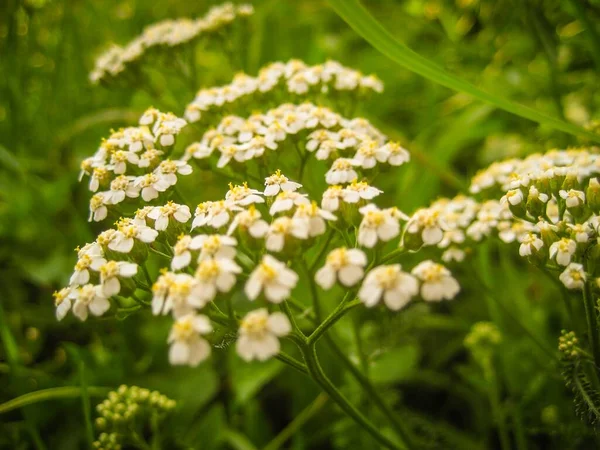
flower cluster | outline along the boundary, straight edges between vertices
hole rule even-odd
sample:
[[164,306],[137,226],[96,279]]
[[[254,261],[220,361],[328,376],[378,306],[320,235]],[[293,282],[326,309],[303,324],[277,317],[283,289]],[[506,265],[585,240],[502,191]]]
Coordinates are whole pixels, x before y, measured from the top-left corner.
[[131,438],[131,428],[143,430],[153,420],[155,428],[175,408],[176,402],[157,392],[135,386],[130,386],[121,385],[118,389],[109,393],[107,398],[96,407],[99,416],[96,420],[96,427],[101,433],[93,445],[95,449],[119,449],[130,444],[140,444],[136,442],[128,442]]
[[311,93],[325,93],[330,89],[337,91],[353,91],[366,92],[373,91],[379,93],[383,91],[383,83],[374,75],[365,76],[358,71],[345,67],[336,61],[328,61],[322,65],[308,66],[300,60],[291,60],[286,63],[280,62],[272,63],[261,69],[255,78],[244,73],[238,73],[230,84],[218,87],[213,87],[200,90],[192,102],[186,107],[185,118],[191,122],[195,122],[201,119],[203,113],[237,102],[240,98],[248,96],[260,96],[264,97],[273,91],[282,91],[286,94],[303,95]]
[[179,175],[184,176],[192,173],[192,168],[187,162],[177,159],[162,159],[172,152],[176,137],[186,125],[186,121],[170,113],[163,113],[151,107],[140,117],[140,126],[124,128],[112,133],[108,139],[103,140],[95,154],[82,162],[80,177],[89,176],[89,189],[95,193],[90,200],[90,221],[103,221],[108,215],[109,209],[129,199],[136,199],[140,197],[146,202],[152,201],[177,183]]
[[[215,151],[219,154],[216,165],[221,168],[229,164],[238,166],[254,159],[261,159],[263,167],[267,166],[268,155],[286,144],[297,145],[302,141],[304,149],[296,147],[296,151],[304,151],[303,158],[313,152],[317,160],[333,160],[332,165],[326,176],[327,183],[333,185],[347,184],[359,178],[359,171],[373,169],[377,164],[402,165],[410,160],[409,152],[394,142],[388,142],[385,136],[363,118],[347,119],[325,107],[318,107],[308,102],[300,105],[284,104],[263,114],[254,114],[246,119],[236,116],[228,116],[222,119],[218,126],[206,132],[200,141],[192,144],[186,150],[185,159],[209,159]],[[356,192],[360,195],[373,195],[374,190]],[[350,195],[346,198],[356,198],[356,195]]]
[[171,49],[192,42],[201,36],[215,34],[231,23],[238,17],[246,17],[252,15],[254,11],[252,5],[246,4],[235,5],[228,2],[210,9],[205,16],[194,20],[185,18],[173,20],[165,20],[151,25],[145,28],[142,33],[123,47],[114,45],[97,58],[94,68],[89,77],[93,84],[107,82],[119,76],[130,66],[134,65],[142,58],[144,54],[153,51],[159,51],[164,48]]

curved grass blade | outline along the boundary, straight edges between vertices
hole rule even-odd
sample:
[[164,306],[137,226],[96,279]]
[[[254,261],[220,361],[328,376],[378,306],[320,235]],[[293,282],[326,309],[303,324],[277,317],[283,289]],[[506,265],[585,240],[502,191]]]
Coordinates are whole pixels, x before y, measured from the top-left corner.
[[555,129],[571,135],[585,137],[596,142],[600,142],[600,136],[582,128],[547,115],[529,107],[514,102],[501,96],[484,91],[467,81],[447,72],[431,61],[415,52],[395,39],[357,0],[327,0],[340,17],[345,21],[360,35],[376,49],[386,56],[400,65],[426,78],[453,90],[467,94],[477,99],[516,115]]
[[[83,393],[82,387],[72,387],[63,387],[44,389],[29,393],[23,395],[8,401],[0,405],[0,414],[6,413],[15,409],[29,405],[49,400],[59,399],[76,398],[80,397]],[[91,396],[100,397],[107,395],[111,388],[101,387],[87,387],[87,395]]]

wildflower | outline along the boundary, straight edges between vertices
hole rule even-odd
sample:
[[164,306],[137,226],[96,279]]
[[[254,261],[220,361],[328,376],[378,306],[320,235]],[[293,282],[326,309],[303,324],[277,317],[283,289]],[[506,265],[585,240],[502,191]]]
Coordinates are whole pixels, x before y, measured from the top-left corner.
[[412,269],[412,274],[421,280],[421,297],[427,301],[433,301],[450,300],[456,296],[460,289],[458,282],[453,278],[449,270],[443,266],[428,260],[420,263]]
[[302,194],[292,191],[282,191],[276,196],[275,200],[271,206],[269,211],[270,215],[274,216],[275,214],[291,210],[295,206],[303,204],[310,204],[306,194]]
[[263,238],[269,229],[269,224],[265,221],[261,219],[261,214],[252,204],[249,209],[238,213],[233,220],[227,232],[230,236],[238,227],[240,230],[247,231],[254,239]]
[[454,261],[459,262],[464,261],[466,255],[464,250],[456,247],[450,247],[443,253],[441,257],[444,262],[449,263]]
[[532,232],[529,232],[521,237],[520,242],[519,254],[523,257],[532,255],[538,251],[542,248],[544,244],[542,240],[538,236],[538,235]]
[[142,199],[147,202],[157,198],[161,192],[166,191],[171,185],[163,178],[154,173],[149,173],[147,174],[136,178],[133,183],[134,187],[141,190]]
[[200,253],[198,258],[198,262],[208,259],[234,259],[236,254],[236,248],[237,242],[235,238],[225,235],[198,235],[191,240],[189,247],[194,250],[200,249]]
[[358,232],[358,243],[364,247],[371,248],[375,246],[378,240],[386,242],[398,236],[400,232],[400,227],[398,221],[391,212],[390,210],[381,210],[373,204],[369,204],[359,209],[359,211],[363,216]]
[[255,189],[251,189],[247,186],[247,182],[242,185],[234,186],[230,184],[230,188],[225,197],[226,201],[228,201],[241,206],[247,206],[251,204],[259,203],[263,203],[265,202],[264,198],[260,196],[261,192]]
[[418,283],[415,277],[401,270],[401,266],[398,263],[393,265],[379,266],[371,270],[367,275],[358,293],[359,299],[368,307],[372,307],[379,303],[383,297],[383,301],[389,309],[396,311],[402,308],[418,293],[419,289]]
[[153,315],[166,314],[170,310],[170,306],[165,308],[166,299],[169,293],[170,288],[175,279],[175,275],[164,270],[152,286],[152,292],[153,296],[151,302],[151,307]]
[[444,238],[443,227],[443,223],[441,219],[439,211],[432,208],[430,209],[421,209],[416,211],[408,223],[406,230],[408,234],[419,235],[424,245],[436,245]]
[[108,169],[104,167],[96,167],[93,171],[90,179],[89,188],[90,191],[94,192],[98,191],[99,187],[102,185],[107,185],[111,175]]
[[255,359],[262,361],[266,360],[278,354],[280,349],[279,337],[285,336],[291,332],[291,325],[286,315],[280,312],[275,312],[270,315],[266,307],[249,312],[242,320],[239,331],[239,337],[236,344],[236,352],[246,361],[251,361]]
[[104,295],[108,297],[116,295],[120,292],[121,288],[120,278],[130,278],[137,274],[137,264],[123,261],[109,261],[99,267],[101,285]]
[[582,191],[572,189],[568,191],[564,190],[560,190],[559,193],[560,197],[565,200],[567,208],[575,208],[580,206],[585,203],[585,193]]
[[175,141],[175,137],[187,123],[184,119],[179,118],[170,113],[160,113],[153,127],[153,131],[156,140],[158,140],[162,146],[169,146],[173,145]]
[[582,264],[576,263],[570,263],[560,275],[559,277],[560,281],[564,284],[567,289],[583,289],[586,279],[586,275]]
[[371,200],[382,193],[382,191],[372,186],[370,186],[365,182],[358,182],[357,180],[353,180],[351,184],[347,186],[343,189],[342,197],[345,203],[357,203],[361,200]]
[[71,291],[70,296],[74,303],[72,310],[74,315],[84,322],[87,319],[89,310],[94,316],[102,316],[110,307],[110,303],[107,299],[107,294],[103,291],[102,286],[95,286],[91,284],[86,284],[86,285],[76,288]]
[[340,199],[344,199],[346,192],[341,185],[334,185],[325,190],[322,197],[321,206],[325,210],[333,212],[338,210],[340,206]]
[[357,165],[365,169],[369,169],[373,168],[377,164],[376,153],[379,146],[378,142],[375,140],[367,140],[362,143],[358,148],[357,152],[354,157],[353,160],[357,162]]
[[72,275],[68,284],[75,285],[83,285],[88,283],[90,279],[89,269],[97,272],[101,266],[105,264],[105,260],[101,251],[97,255],[84,253],[79,256]]
[[163,160],[159,165],[155,171],[155,174],[164,181],[170,186],[176,185],[177,181],[177,174],[184,175],[188,175],[192,173],[192,167],[186,162],[182,160]]
[[[155,295],[161,287],[166,287],[166,291],[161,305],[161,300],[157,299],[156,304],[157,313],[161,312],[165,314],[171,311],[174,317],[177,318],[193,312],[193,307],[202,307],[205,303],[201,287],[196,279],[191,275],[184,273],[172,274],[167,278],[161,280],[161,283],[165,283],[165,286],[157,285],[153,286],[153,294]],[[156,286],[157,292],[154,292]]]
[[349,249],[344,247],[335,249],[328,254],[325,265],[315,273],[315,281],[324,289],[330,289],[338,277],[341,284],[347,287],[355,285],[364,276],[364,267],[367,263],[367,259],[365,253],[358,249]]
[[128,177],[124,175],[120,175],[111,182],[110,187],[110,191],[104,192],[105,203],[115,205],[124,201],[126,197],[131,198],[137,198],[140,194],[139,189],[134,186],[133,181],[134,177]]
[[375,154],[378,161],[383,163],[386,162],[393,166],[399,166],[409,161],[410,159],[410,155],[408,151],[400,146],[398,143],[393,142],[389,142],[378,149],[377,149]]
[[352,160],[344,158],[337,158],[333,163],[330,169],[326,174],[326,180],[327,184],[333,185],[349,183],[359,176],[353,168],[353,166],[357,164]]
[[265,189],[263,195],[270,197],[276,196],[281,191],[285,192],[288,191],[292,192],[297,190],[303,186],[299,183],[294,182],[289,180],[285,175],[281,174],[281,170],[277,170],[276,173],[270,176],[265,179]]
[[242,270],[233,260],[225,259],[205,259],[200,262],[195,274],[195,278],[198,283],[198,294],[197,301],[190,302],[193,306],[202,307],[208,302],[213,300],[218,292],[227,293],[232,289],[236,282],[236,274],[240,274]]
[[170,201],[166,205],[158,207],[154,207],[153,210],[148,213],[148,217],[155,220],[154,228],[159,231],[163,231],[167,229],[171,218],[180,223],[186,223],[191,217],[191,213],[187,205],[180,205]]
[[589,224],[570,224],[570,223],[566,225],[572,235],[572,236],[577,243],[587,243],[590,238],[590,229]]
[[284,264],[268,254],[263,256],[261,263],[255,269],[251,274],[245,286],[245,292],[250,300],[255,300],[262,291],[268,301],[275,303],[280,303],[290,295],[291,291],[296,285],[298,281],[298,275]]
[[174,365],[188,365],[194,367],[207,359],[211,351],[210,346],[206,340],[200,336],[212,333],[212,326],[207,316],[191,313],[177,319],[171,329],[168,339],[170,345],[169,356],[170,363]]
[[299,239],[307,239],[309,235],[308,225],[305,221],[295,218],[284,216],[274,220],[270,226],[266,234],[266,240],[265,245],[268,250],[276,252],[282,251],[286,242],[289,237],[293,237]]
[[518,205],[522,203],[524,199],[523,191],[520,189],[512,189],[507,192],[505,196],[502,197],[501,202],[504,203],[508,202],[509,204],[514,206]]
[[115,251],[123,253],[129,253],[132,249],[134,245],[134,238],[146,244],[154,242],[154,241],[158,235],[157,231],[145,225],[141,225],[128,218],[126,219],[122,219],[117,225],[117,230],[114,237],[108,245],[108,248]]
[[71,308],[71,295],[73,288],[68,286],[67,288],[63,288],[59,291],[54,292],[53,296],[56,310],[56,317],[58,321],[62,320]]
[[127,169],[127,162],[131,165],[137,165],[139,162],[139,158],[137,154],[131,151],[118,150],[114,152],[111,156],[110,164],[108,168],[112,169],[113,172],[118,175],[125,174]]
[[564,266],[568,266],[574,253],[576,252],[577,248],[576,242],[567,238],[563,238],[558,241],[554,242],[549,249],[550,258],[556,257],[557,264]]
[[91,197],[90,202],[90,210],[89,221],[99,222],[103,220],[107,217],[108,213],[107,205],[108,203],[106,194],[101,192],[96,194]]

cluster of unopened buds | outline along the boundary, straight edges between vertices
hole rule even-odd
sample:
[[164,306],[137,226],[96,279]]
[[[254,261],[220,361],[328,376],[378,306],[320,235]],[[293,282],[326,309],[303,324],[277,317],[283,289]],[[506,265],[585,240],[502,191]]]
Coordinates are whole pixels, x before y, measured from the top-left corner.
[[267,101],[270,97],[277,97],[277,93],[283,93],[287,98],[291,95],[306,95],[312,93],[326,93],[331,89],[338,91],[349,91],[368,92],[373,91],[379,93],[383,91],[383,83],[374,75],[364,75],[358,71],[346,67],[335,61],[328,61],[322,65],[308,66],[300,60],[291,60],[286,63],[276,62],[263,67],[255,78],[242,72],[237,74],[230,84],[218,87],[214,87],[200,90],[193,101],[186,107],[185,118],[191,122],[198,122],[204,114],[216,108],[221,109],[246,97],[253,103]]
[[138,63],[145,53],[165,48],[169,49],[186,44],[195,40],[202,36],[214,34],[233,22],[236,18],[251,16],[254,12],[253,6],[249,4],[242,4],[236,5],[228,2],[211,8],[204,16],[194,20],[186,18],[174,20],[166,20],[150,25],[144,29],[142,33],[123,47],[114,45],[97,58],[94,68],[89,77],[93,83],[97,83],[109,81],[124,72],[128,67]]
[[96,407],[99,416],[95,420],[96,427],[100,432],[98,439],[93,443],[93,448],[105,450],[119,450],[123,448],[129,448],[129,445],[140,445],[139,441],[131,442],[134,436],[138,439],[142,439],[145,429],[154,427],[152,432],[158,432],[156,428],[176,406],[176,402],[157,392],[135,386],[121,385],[117,390],[109,392],[107,398]]

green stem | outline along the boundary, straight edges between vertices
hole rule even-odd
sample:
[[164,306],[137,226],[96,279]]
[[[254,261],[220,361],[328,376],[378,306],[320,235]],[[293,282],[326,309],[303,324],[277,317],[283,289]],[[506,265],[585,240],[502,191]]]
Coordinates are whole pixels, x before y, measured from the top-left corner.
[[405,444],[397,445],[379,431],[379,429],[373,424],[354,406],[345,397],[327,377],[319,363],[314,345],[309,345],[301,348],[304,356],[309,373],[316,382],[341,409],[383,446],[390,449],[404,449],[408,448]]
[[340,319],[341,319],[346,312],[361,303],[359,300],[355,300],[349,304],[348,302],[351,297],[351,292],[348,291],[343,299],[327,318],[319,324],[312,334],[308,336],[307,341],[310,345],[316,343],[324,333]]
[[502,450],[511,450],[510,437],[505,423],[504,416],[501,405],[499,383],[494,371],[493,367],[491,367],[491,361],[488,361],[488,367],[484,367],[490,386],[489,393],[489,397],[493,415],[495,418]]
[[335,233],[335,229],[331,229],[329,232],[327,237],[323,245],[316,256],[312,263],[309,266],[309,271],[312,272],[316,267],[319,263],[324,254],[327,250],[330,243],[333,238]]
[[308,370],[306,365],[289,355],[282,351],[280,351],[278,355],[277,354],[275,358],[287,364],[298,371],[308,376]]

